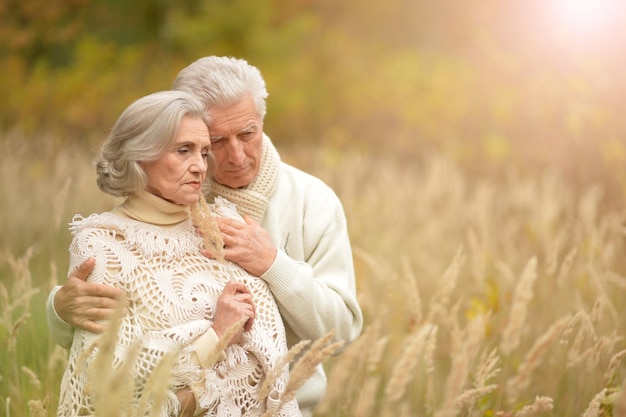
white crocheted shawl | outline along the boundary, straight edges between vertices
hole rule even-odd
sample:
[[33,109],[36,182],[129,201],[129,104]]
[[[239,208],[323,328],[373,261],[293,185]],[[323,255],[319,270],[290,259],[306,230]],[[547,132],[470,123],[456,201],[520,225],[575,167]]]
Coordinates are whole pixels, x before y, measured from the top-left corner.
[[[229,262],[223,263],[203,257],[199,251],[202,243],[189,219],[171,226],[158,226],[126,218],[110,213],[102,213],[83,218],[77,215],[71,224],[74,238],[70,248],[70,270],[89,257],[96,257],[96,266],[88,281],[111,285],[125,290],[129,301],[128,314],[123,318],[115,353],[114,369],[121,367],[133,343],[140,343],[141,347],[132,375],[137,386],[136,397],[159,361],[167,352],[179,352],[172,374],[172,381],[167,401],[159,415],[166,416],[175,411],[178,403],[174,395],[176,389],[203,381],[204,392],[200,399],[201,405],[207,409],[205,416],[261,416],[266,410],[275,408],[287,382],[287,370],[273,383],[269,397],[260,401],[257,395],[265,376],[287,352],[284,325],[272,294],[263,280],[249,275],[241,268]],[[245,283],[251,290],[256,309],[256,318],[252,329],[244,334],[239,343],[225,349],[225,358],[209,369],[203,369],[192,363],[190,343],[210,328],[215,311],[217,298],[226,283],[233,279]],[[96,350],[82,367],[80,363],[81,355],[98,339],[93,333],[76,330],[66,371],[63,377],[58,416],[95,415],[93,381],[87,381]],[[297,404],[294,400],[283,405],[277,416],[300,416]],[[223,200],[217,200],[216,205],[228,205]],[[130,408],[138,403],[136,398]]]

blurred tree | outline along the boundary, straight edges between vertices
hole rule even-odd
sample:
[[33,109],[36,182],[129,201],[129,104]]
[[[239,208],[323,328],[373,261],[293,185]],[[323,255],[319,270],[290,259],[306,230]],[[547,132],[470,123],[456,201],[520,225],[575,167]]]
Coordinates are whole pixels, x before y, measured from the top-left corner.
[[84,34],[85,26],[84,15],[87,9],[89,0],[31,0],[27,1],[13,0],[0,0],[0,36],[3,40],[0,44],[0,56],[19,56],[24,60],[28,68],[34,66],[37,61],[43,59],[54,64],[63,64],[71,52],[71,44]]

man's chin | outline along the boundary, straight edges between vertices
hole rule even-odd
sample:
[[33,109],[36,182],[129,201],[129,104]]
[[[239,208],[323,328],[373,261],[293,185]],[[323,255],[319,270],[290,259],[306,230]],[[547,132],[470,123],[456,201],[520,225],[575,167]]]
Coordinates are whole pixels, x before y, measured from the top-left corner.
[[238,177],[238,178],[222,180],[215,180],[217,183],[221,185],[229,188],[236,189],[245,187],[253,181],[246,178]]

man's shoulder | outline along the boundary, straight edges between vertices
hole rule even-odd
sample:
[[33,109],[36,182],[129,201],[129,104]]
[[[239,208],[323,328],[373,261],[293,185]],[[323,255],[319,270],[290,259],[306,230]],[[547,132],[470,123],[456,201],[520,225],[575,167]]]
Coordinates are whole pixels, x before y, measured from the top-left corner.
[[301,188],[309,186],[312,187],[316,187],[326,189],[332,191],[330,187],[324,181],[317,177],[294,166],[281,161],[281,176],[285,179]]
[[308,205],[323,205],[342,206],[335,191],[321,179],[313,175],[286,163],[282,163],[280,177],[278,185],[275,190],[275,194],[279,194],[283,198],[287,198],[291,201],[302,201]]

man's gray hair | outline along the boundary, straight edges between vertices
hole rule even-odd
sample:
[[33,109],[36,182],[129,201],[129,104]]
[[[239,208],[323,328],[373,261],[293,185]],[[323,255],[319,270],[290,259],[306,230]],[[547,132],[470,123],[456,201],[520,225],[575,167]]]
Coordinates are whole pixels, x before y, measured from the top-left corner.
[[187,116],[201,118],[209,128],[210,120],[202,102],[190,94],[183,91],[161,91],[143,97],[135,101],[123,111],[115,123],[109,135],[101,147],[100,154],[96,161],[97,183],[101,190],[115,196],[126,196],[130,193],[144,189],[147,185],[147,178],[139,163],[158,160],[169,148],[176,139],[183,118]]
[[230,57],[211,56],[201,58],[181,70],[173,83],[173,89],[186,91],[194,95],[202,101],[209,111],[212,106],[220,107],[236,103],[250,95],[253,99],[259,116],[262,121],[266,113],[266,99],[268,95],[265,82],[259,70],[243,59]]

